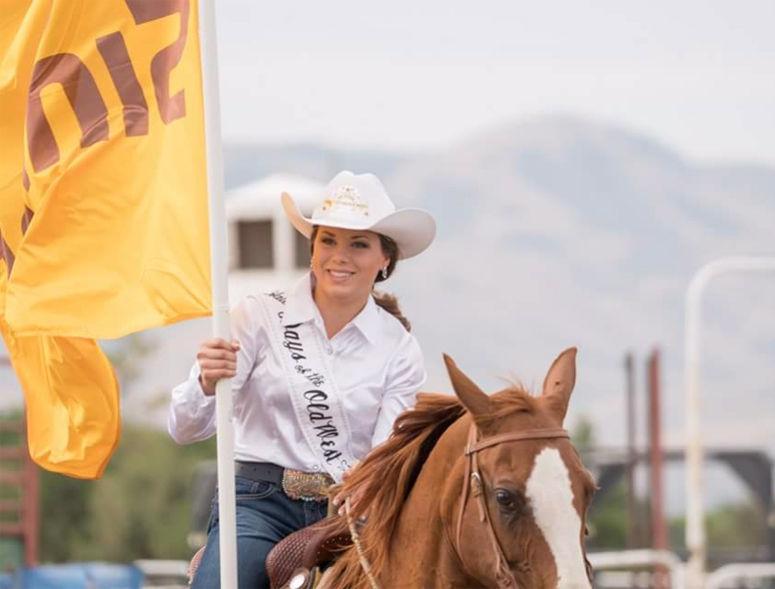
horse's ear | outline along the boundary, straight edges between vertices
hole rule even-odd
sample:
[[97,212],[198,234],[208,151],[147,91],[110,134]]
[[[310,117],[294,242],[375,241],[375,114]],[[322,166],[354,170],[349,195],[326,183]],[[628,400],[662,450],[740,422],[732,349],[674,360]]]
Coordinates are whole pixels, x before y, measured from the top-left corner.
[[573,347],[562,352],[551,365],[544,382],[541,398],[548,406],[551,412],[562,422],[566,414],[570,397],[575,384],[576,374],[576,359],[577,349]]
[[482,416],[490,413],[491,408],[489,396],[484,392],[468,377],[459,369],[455,363],[448,355],[444,354],[443,356],[454,391],[466,409],[475,417]]

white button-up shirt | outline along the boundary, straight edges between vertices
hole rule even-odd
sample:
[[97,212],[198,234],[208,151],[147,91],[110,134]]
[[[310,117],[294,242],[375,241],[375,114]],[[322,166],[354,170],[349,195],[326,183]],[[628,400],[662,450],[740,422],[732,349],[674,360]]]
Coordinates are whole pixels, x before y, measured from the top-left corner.
[[[327,338],[322,318],[312,296],[309,273],[289,294],[283,318],[283,324],[310,322],[322,335],[341,397],[340,402],[350,427],[350,446],[353,457],[361,458],[372,448],[387,438],[399,413],[413,405],[416,393],[427,379],[421,351],[415,338],[389,313],[378,306],[371,297],[361,312],[331,339]],[[307,471],[319,471],[323,468],[307,444],[294,412],[281,358],[277,356],[269,342],[271,331],[266,325],[256,296],[247,296],[231,310],[232,336],[240,342],[236,375],[232,380],[234,399],[235,459],[247,461],[271,462],[284,467]],[[199,366],[195,363],[187,380],[173,389],[168,424],[169,433],[177,443],[189,443],[206,439],[216,433],[215,396],[205,396],[198,381]]]

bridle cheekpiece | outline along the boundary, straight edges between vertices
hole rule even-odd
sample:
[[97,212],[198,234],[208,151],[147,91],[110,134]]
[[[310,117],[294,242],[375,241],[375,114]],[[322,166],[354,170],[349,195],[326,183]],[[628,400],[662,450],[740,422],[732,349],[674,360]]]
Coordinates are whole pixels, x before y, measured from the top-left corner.
[[506,434],[502,434],[478,440],[476,424],[472,423],[468,433],[468,437],[465,449],[466,465],[463,493],[461,500],[457,522],[456,543],[460,547],[463,517],[469,494],[477,499],[479,511],[479,521],[485,523],[492,546],[498,560],[495,575],[498,589],[518,589],[517,581],[509,566],[504,552],[495,532],[486,502],[484,482],[480,472],[477,455],[481,451],[508,442],[544,439],[570,439],[568,432],[562,428],[548,428],[530,429]]

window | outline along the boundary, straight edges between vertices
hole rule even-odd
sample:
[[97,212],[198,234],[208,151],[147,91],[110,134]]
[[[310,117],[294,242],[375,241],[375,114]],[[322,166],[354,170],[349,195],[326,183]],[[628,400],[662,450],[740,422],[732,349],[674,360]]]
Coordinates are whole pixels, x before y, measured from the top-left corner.
[[273,228],[271,220],[262,221],[241,221],[237,222],[238,244],[239,251],[238,256],[240,269],[270,269],[274,266],[273,251]]
[[294,244],[295,250],[295,264],[297,268],[307,269],[310,264],[310,241],[298,231],[294,231],[295,240]]

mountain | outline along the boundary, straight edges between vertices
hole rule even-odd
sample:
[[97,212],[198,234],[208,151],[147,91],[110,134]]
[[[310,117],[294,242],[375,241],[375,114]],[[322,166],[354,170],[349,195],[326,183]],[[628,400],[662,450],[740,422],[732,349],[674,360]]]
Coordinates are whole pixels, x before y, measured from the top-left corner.
[[[464,369],[488,391],[503,387],[505,376],[538,390],[550,362],[565,346],[579,346],[578,379],[570,423],[583,413],[594,420],[601,443],[622,444],[625,424],[623,356],[630,349],[638,355],[639,439],[645,440],[646,420],[644,373],[645,355],[656,345],[662,350],[662,384],[666,442],[683,443],[683,323],[685,290],[696,269],[719,256],[750,254],[775,255],[775,169],[762,166],[702,163],[688,160],[651,137],[605,123],[565,116],[535,119],[485,130],[441,151],[409,154],[332,148],[316,145],[226,145],[226,185],[231,188],[274,172],[297,173],[325,182],[339,169],[377,172],[399,205],[427,207],[438,220],[438,238],[430,250],[415,260],[403,261],[389,287],[397,293],[423,347],[429,370],[428,390],[449,390],[440,353],[450,352]],[[725,277],[710,285],[703,311],[703,422],[707,440],[713,444],[775,447],[771,434],[775,409],[775,278],[771,276]],[[210,330],[206,320],[154,331],[140,337],[162,342],[158,350],[145,357],[140,367],[143,376],[126,390],[127,416],[163,423],[169,387],[185,377],[198,341]]]
[[[642,361],[652,346],[659,345],[663,353],[663,403],[668,441],[681,444],[683,420],[682,365],[684,297],[691,276],[701,265],[722,255],[775,254],[775,169],[754,166],[708,165],[689,161],[652,139],[617,127],[569,117],[549,117],[487,131],[440,152],[405,162],[386,182],[392,192],[432,211],[439,221],[439,238],[429,253],[407,264],[401,295],[419,299],[418,334],[433,365],[440,369],[438,355],[442,348],[453,353],[483,381],[498,386],[493,376],[510,371],[537,387],[553,355],[567,345],[579,345],[579,381],[573,407],[597,420],[602,441],[621,444],[625,417],[622,358],[627,348],[639,352]],[[706,421],[711,442],[773,446],[768,434],[775,411],[775,281],[772,276],[742,276],[711,283],[707,295],[703,374]],[[739,414],[732,417],[727,409],[732,397]],[[645,432],[645,404],[641,405],[641,433]]]

